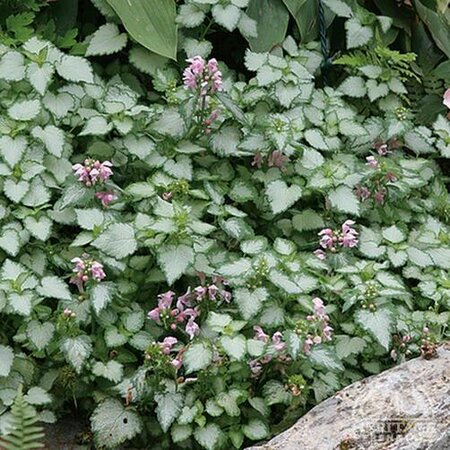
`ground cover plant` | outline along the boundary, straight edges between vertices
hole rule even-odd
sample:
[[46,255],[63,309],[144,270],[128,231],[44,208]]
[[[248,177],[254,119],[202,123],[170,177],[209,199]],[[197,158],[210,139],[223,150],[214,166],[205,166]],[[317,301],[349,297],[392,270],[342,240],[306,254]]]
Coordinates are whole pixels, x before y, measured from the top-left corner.
[[308,409],[342,387],[414,355],[433,356],[436,344],[448,338],[450,295],[450,209],[448,187],[450,144],[449,16],[446,2],[363,2],[335,0],[313,2],[233,0],[137,1],[133,9],[120,0],[9,2],[0,16],[0,318],[0,435],[6,448],[23,448],[18,440],[29,435],[37,446],[43,437],[34,422],[52,423],[66,414],[89,418],[91,432],[79,439],[88,448],[171,448],[239,449],[283,430]]

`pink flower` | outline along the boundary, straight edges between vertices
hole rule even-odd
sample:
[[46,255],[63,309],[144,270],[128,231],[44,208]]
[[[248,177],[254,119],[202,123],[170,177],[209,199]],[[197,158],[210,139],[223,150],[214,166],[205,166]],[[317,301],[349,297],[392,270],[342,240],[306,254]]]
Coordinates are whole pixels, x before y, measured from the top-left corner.
[[259,326],[254,326],[253,328],[256,333],[254,339],[267,343],[269,341],[269,337],[268,335],[264,333],[263,329]]
[[387,144],[382,144],[377,147],[377,151],[380,156],[385,156],[389,153]]
[[161,309],[168,309],[171,307],[174,297],[175,293],[171,291],[168,291],[164,293],[157,296],[159,300],[158,303],[158,307]]
[[278,331],[272,336],[272,344],[276,350],[280,352],[286,349],[286,344],[281,340],[282,338],[282,333]]
[[105,273],[103,269],[103,265],[99,262],[93,261],[91,265],[91,270],[92,278],[97,281],[100,281],[106,277]]
[[393,183],[397,181],[397,176],[392,172],[387,172],[385,176],[385,180]]
[[289,161],[289,157],[284,155],[281,151],[273,151],[270,155],[268,159],[268,166],[271,167],[283,168],[285,164],[285,163]]
[[341,245],[344,247],[351,248],[355,247],[358,243],[357,235],[358,235],[357,231],[351,227],[355,224],[355,222],[351,220],[346,220],[342,226],[342,236],[340,239]]
[[98,182],[102,183],[106,181],[113,175],[113,171],[111,170],[112,164],[110,161],[105,161],[101,163],[100,161],[87,158],[84,162],[84,165],[80,164],[76,164],[72,166],[76,176],[77,176],[79,181],[84,183],[88,188],[94,185]]
[[175,337],[169,337],[171,336],[164,338],[163,342],[159,343],[162,349],[162,352],[167,355],[169,354],[172,348],[178,341]]
[[368,156],[367,158],[366,156],[367,165],[368,165],[373,168],[377,168],[379,167],[379,163],[377,159],[373,156]]
[[183,361],[183,357],[182,352],[179,352],[174,360],[172,360],[171,364],[176,368],[174,369],[178,370],[181,368]]
[[192,295],[190,287],[189,287],[187,291],[184,295],[178,297],[177,301],[176,306],[179,311],[184,311],[185,307],[190,306]]
[[257,152],[254,157],[252,163],[251,161],[251,166],[256,166],[259,170],[262,166],[263,160],[261,153]]
[[191,340],[195,337],[194,336],[198,335],[200,331],[200,329],[198,325],[195,321],[195,317],[190,317],[186,325],[185,330],[186,332],[189,336]]
[[382,188],[375,193],[374,198],[377,203],[382,204],[384,203],[384,199],[386,194],[386,190],[383,188]]
[[320,298],[316,297],[312,300],[313,302],[314,310],[315,314],[319,317],[323,317],[326,315],[325,308],[323,301]]
[[99,282],[106,277],[102,264],[98,262],[91,259],[88,254],[83,254],[81,258],[77,257],[72,259],[71,261],[74,265],[73,271],[75,274],[69,281],[70,283],[75,284],[78,288],[81,293],[83,290],[84,284],[90,280],[90,276],[95,281]]
[[317,234],[321,237],[320,242],[320,246],[325,249],[330,248],[334,246],[335,241],[333,233],[333,230],[332,230],[328,228],[322,230]]
[[443,103],[446,107],[450,109],[450,88],[446,90],[443,96]]
[[218,287],[213,284],[208,286],[208,291],[209,299],[213,301],[216,300],[216,296],[218,292]]
[[208,291],[206,287],[202,286],[197,286],[199,287],[194,288],[194,290],[196,294],[196,298],[197,300],[201,300],[204,298]]
[[191,64],[183,71],[183,78],[184,86],[188,89],[197,90],[195,89],[200,89],[200,95],[206,96],[209,93],[213,93],[222,90],[222,75],[218,67],[217,59],[210,59],[207,64],[201,56],[195,56],[195,57],[187,59],[187,62]]
[[366,199],[370,198],[371,194],[370,190],[366,187],[364,186],[358,185],[355,190],[355,193],[358,198],[363,201],[368,200]]
[[158,323],[159,324],[161,323],[160,318],[160,311],[159,307],[157,307],[152,310],[148,312],[147,316],[149,319],[154,321]]
[[327,325],[327,326],[324,327],[322,331],[324,336],[328,341],[331,340],[331,339],[333,328]]
[[311,337],[311,336],[308,335],[304,342],[303,347],[303,351],[305,354],[309,354],[314,343]]
[[320,260],[322,261],[326,259],[326,254],[322,249],[318,249],[314,251],[315,256]]
[[173,195],[172,192],[164,192],[162,195],[163,200],[168,201],[172,198]]
[[103,192],[99,192],[95,193],[95,197],[99,199],[100,199],[101,202],[103,207],[107,208],[111,202],[115,201],[118,197],[111,191],[105,191]]

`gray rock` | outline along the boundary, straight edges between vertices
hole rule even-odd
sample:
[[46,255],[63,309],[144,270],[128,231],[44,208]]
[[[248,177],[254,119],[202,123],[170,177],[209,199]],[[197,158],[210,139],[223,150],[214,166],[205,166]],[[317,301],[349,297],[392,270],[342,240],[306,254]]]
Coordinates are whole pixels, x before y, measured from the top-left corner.
[[[438,357],[430,360],[419,358],[404,363],[382,373],[353,384],[318,405],[301,418],[296,424],[267,443],[248,448],[247,450],[338,450],[342,449],[377,450],[450,450],[450,347],[438,349]],[[349,446],[342,445],[346,438]]]

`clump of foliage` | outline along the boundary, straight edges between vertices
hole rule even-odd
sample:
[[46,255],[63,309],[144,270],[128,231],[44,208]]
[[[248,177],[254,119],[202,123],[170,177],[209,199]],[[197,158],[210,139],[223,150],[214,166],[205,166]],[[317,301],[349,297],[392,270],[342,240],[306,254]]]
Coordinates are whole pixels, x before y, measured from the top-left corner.
[[[93,18],[89,27],[79,19],[79,32],[61,25],[52,7],[37,3],[29,23],[4,20],[0,50],[0,250],[0,314],[5,323],[0,331],[0,433],[9,432],[10,412],[18,386],[27,386],[27,401],[39,409],[39,421],[53,423],[58,415],[77,410],[89,415],[96,445],[112,448],[132,439],[145,448],[241,448],[285,428],[310,407],[350,383],[428,349],[449,335],[450,209],[446,181],[439,164],[450,156],[450,126],[439,90],[439,109],[424,112],[414,95],[423,66],[413,53],[398,51],[393,44],[400,32],[386,12],[370,11],[353,1],[325,0],[325,18],[331,33],[346,32],[347,49],[324,79],[325,61],[313,27],[303,21],[307,1],[297,14],[288,0],[257,8],[252,0],[212,0],[137,2],[136,11],[123,10],[118,0],[81,2]],[[232,33],[241,50],[234,63],[215,40]],[[264,35],[267,10],[284,25]],[[154,34],[142,36],[135,17],[146,19]],[[14,32],[16,26],[34,30],[30,33]],[[13,17],[31,12],[18,9]],[[159,8],[148,15],[148,5]]]

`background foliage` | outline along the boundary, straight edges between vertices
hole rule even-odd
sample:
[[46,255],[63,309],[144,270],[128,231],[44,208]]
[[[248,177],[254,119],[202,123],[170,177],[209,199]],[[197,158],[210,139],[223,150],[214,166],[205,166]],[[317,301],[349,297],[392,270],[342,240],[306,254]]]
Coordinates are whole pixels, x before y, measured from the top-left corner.
[[[111,449],[131,439],[137,448],[204,448],[239,448],[283,430],[311,406],[351,382],[384,369],[412,354],[432,355],[435,343],[448,337],[450,246],[448,175],[450,127],[442,97],[449,82],[450,35],[448,1],[367,2],[324,0],[322,17],[318,1],[242,0],[133,1],[132,9],[120,0],[60,0],[49,2],[8,0],[0,14],[0,188],[0,276],[0,431],[10,433],[19,401],[49,424],[64,414],[89,415],[94,438],[84,444]],[[181,77],[186,57],[218,58],[224,84],[222,92],[185,89]],[[88,159],[112,162],[112,174],[90,186],[78,180],[71,167]],[[80,258],[89,269],[100,262],[106,274],[91,272],[80,293],[73,283],[74,258]],[[22,384],[25,393],[9,411]],[[328,246],[326,236],[337,238]]]

